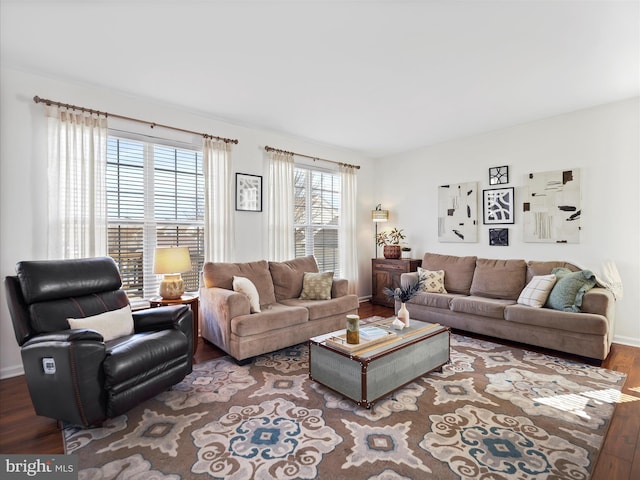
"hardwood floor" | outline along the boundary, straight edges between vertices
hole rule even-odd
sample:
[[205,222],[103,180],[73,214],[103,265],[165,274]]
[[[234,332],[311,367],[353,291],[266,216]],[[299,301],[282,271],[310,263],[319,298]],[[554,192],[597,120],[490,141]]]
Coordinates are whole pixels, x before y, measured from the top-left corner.
[[[608,358],[603,362],[602,367],[626,373],[628,377],[623,390],[624,398],[616,405],[613,419],[591,480],[631,480],[640,478],[640,348],[614,344]],[[62,438],[56,421],[35,415],[23,376],[0,380],[0,453],[45,454],[63,453]],[[199,363],[222,356],[222,352],[215,347],[200,339],[195,361]],[[362,318],[374,315],[389,316],[393,314],[393,309],[364,303],[359,307],[359,313]]]

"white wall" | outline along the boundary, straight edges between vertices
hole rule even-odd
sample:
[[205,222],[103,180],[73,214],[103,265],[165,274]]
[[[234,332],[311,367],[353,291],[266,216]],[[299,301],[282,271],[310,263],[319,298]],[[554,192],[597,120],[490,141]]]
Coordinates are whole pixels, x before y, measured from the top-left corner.
[[[414,249],[414,257],[421,258],[425,251],[458,255],[475,255],[486,258],[523,258],[529,260],[565,260],[598,272],[602,261],[611,259],[616,262],[624,283],[625,297],[618,302],[614,341],[640,347],[640,199],[639,98],[629,100],[571,113],[480,135],[436,145],[382,159],[376,161],[375,191],[384,208],[389,209],[392,220],[388,225],[403,228],[408,235],[407,241]],[[580,168],[582,177],[582,197],[581,242],[577,244],[537,244],[523,242],[521,213],[516,209],[515,225],[500,225],[509,229],[509,247],[488,246],[488,226],[482,225],[481,198],[479,194],[479,241],[475,243],[439,243],[437,233],[437,188],[444,184],[479,181],[479,190],[493,187],[488,186],[488,168],[509,165],[509,185],[516,188],[516,206],[521,205],[523,178],[527,173]]]
[[[46,152],[46,133],[43,118],[44,105],[33,103],[33,95],[196,131],[240,140],[232,150],[233,171],[263,176],[264,209],[262,213],[248,212],[235,212],[236,261],[246,261],[266,258],[266,193],[268,172],[264,145],[362,166],[358,172],[359,212],[358,221],[359,251],[373,251],[373,227],[369,218],[372,201],[372,161],[351,152],[272,132],[248,128],[214,119],[176,107],[149,102],[109,91],[3,68],[0,72],[0,105],[0,270],[0,277],[14,274],[16,261],[46,258],[46,213],[47,209]],[[19,350],[13,332],[3,287],[0,291],[0,378],[22,373]],[[358,294],[364,296],[370,294],[370,252],[361,261]],[[162,134],[184,140],[184,136],[163,129]]]

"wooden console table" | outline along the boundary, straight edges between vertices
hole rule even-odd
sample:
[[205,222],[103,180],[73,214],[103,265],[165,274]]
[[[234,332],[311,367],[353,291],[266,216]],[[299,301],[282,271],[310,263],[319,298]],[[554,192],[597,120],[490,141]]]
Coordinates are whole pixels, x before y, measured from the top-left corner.
[[371,303],[377,304],[394,308],[394,300],[387,298],[383,291],[385,287],[394,289],[400,286],[400,278],[401,274],[415,271],[422,263],[422,259],[396,259],[374,258],[372,261],[372,294]]

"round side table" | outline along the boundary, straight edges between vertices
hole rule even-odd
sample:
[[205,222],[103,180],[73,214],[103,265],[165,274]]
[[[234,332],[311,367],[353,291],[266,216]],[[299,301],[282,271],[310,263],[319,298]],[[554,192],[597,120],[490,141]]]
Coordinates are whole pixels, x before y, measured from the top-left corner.
[[193,294],[185,294],[180,297],[182,298],[167,300],[159,296],[153,297],[149,300],[150,306],[152,308],[171,305],[188,305],[192,311],[193,323],[193,354],[195,355],[197,349],[199,332],[199,298],[197,293]]

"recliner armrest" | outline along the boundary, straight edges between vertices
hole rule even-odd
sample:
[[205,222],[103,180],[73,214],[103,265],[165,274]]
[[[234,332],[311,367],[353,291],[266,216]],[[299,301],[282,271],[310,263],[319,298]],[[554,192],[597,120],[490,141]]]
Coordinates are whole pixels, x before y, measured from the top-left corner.
[[190,308],[185,305],[179,305],[175,306],[166,306],[141,310],[133,312],[134,328],[136,333],[150,331],[179,327],[180,322],[183,320],[186,314],[190,314]]
[[40,334],[32,338],[23,344],[23,346],[29,346],[47,342],[62,343],[81,341],[92,341],[103,342],[104,340],[102,335],[96,331],[91,329],[69,329],[69,330]]

